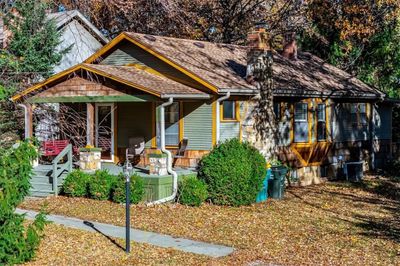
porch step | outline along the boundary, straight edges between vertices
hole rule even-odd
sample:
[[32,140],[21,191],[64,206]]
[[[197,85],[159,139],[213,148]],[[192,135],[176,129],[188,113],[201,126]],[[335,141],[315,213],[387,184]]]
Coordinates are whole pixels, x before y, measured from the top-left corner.
[[54,195],[54,192],[51,190],[32,190],[32,188],[29,192],[29,196],[34,197],[42,197],[42,198],[46,197],[50,195]]
[[[30,196],[35,197],[46,197],[50,195],[54,195],[53,187],[52,182],[53,184],[52,175],[52,165],[40,165],[33,170],[30,181],[31,185],[30,192]],[[58,184],[58,192],[60,192],[64,181],[69,172],[65,171],[59,176],[57,186]]]

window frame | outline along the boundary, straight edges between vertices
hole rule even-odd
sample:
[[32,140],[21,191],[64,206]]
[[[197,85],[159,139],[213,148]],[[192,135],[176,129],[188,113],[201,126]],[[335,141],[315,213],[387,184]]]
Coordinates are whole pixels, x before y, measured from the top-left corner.
[[[364,127],[368,126],[368,110],[367,103],[363,102],[365,103],[351,103],[350,108],[350,118],[353,129],[354,128],[360,129]],[[365,124],[363,121],[363,117],[362,119],[363,114],[365,118]],[[364,108],[361,107],[363,106]]]
[[[311,121],[310,116],[309,102],[301,101],[299,102],[295,102],[293,105],[293,139],[292,137],[293,143],[299,144],[300,143],[309,143],[311,142],[311,138],[310,133],[311,133],[310,122]],[[296,123],[307,123],[307,139],[302,141],[296,141]],[[306,105],[306,114],[305,119],[297,120],[296,117],[296,105],[299,104]]]
[[[220,121],[223,122],[239,122],[240,120],[239,106],[239,102],[234,100],[225,100],[227,101],[223,101],[220,105]],[[227,102],[233,102],[233,110],[234,118],[225,118],[224,115],[224,103]]]
[[[326,103],[322,102],[321,103],[317,103],[316,116],[316,141],[319,142],[326,142],[328,138],[328,129],[327,112],[327,108]],[[325,136],[323,139],[319,139],[318,128],[319,128],[318,126],[320,122],[324,123],[325,127]],[[323,106],[324,113],[323,111],[324,116],[323,119],[320,119],[319,116],[320,109],[319,111],[319,106]]]
[[[165,143],[166,148],[177,148],[182,140],[183,138],[183,103],[181,102],[173,102],[173,104],[177,104],[178,106],[178,119],[176,123],[178,124],[178,143],[176,144],[171,144]],[[155,125],[155,135],[154,142],[152,143],[153,148],[159,148],[160,146],[160,141],[159,143],[160,135],[160,130],[159,125],[160,127],[160,123],[159,119],[160,117],[159,113],[157,116],[158,111],[157,110],[157,104],[154,105]],[[166,109],[164,115],[166,116],[168,112]],[[167,135],[167,127],[165,130],[165,135]],[[170,123],[165,122],[165,126]],[[170,106],[172,105],[165,107],[166,108],[172,107]]]

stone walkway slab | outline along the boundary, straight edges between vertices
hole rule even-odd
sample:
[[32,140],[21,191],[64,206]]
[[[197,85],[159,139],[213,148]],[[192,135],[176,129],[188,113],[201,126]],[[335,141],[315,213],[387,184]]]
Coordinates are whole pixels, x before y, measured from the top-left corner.
[[[229,255],[235,250],[231,247],[213,244],[181,238],[176,238],[168,235],[134,229],[131,229],[130,237],[132,242],[133,241],[140,243],[145,243],[165,248],[171,248],[183,251],[217,258]],[[49,214],[47,217],[49,221],[72,228],[93,232],[100,231],[101,233],[110,237],[115,237],[125,239],[125,227],[118,226],[90,221],[85,221],[80,219],[58,215],[54,215]],[[21,214],[25,214],[27,219],[33,219],[39,213],[31,210],[16,209],[16,213]],[[86,224],[93,224],[94,228]]]

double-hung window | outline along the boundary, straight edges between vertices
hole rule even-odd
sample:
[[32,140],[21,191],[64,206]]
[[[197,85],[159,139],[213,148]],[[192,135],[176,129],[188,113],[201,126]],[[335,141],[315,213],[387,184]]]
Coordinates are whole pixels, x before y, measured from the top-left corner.
[[[179,145],[179,115],[180,117],[179,103],[174,103],[170,105],[165,107],[164,113],[165,125],[165,145],[170,146],[175,146]],[[161,124],[159,119],[158,117],[157,128],[157,146],[160,146],[160,140],[161,127],[160,129]]]
[[179,103],[174,103],[171,105],[166,107],[165,110],[165,144],[169,146],[175,146],[179,144],[179,122],[180,112]]
[[358,128],[362,127],[367,125],[367,119],[366,104],[364,103],[353,103],[355,104],[351,104],[351,111],[350,109],[351,116],[351,120],[353,127]]
[[317,141],[322,141],[326,140],[326,105],[324,104],[318,104],[317,109]]
[[294,142],[308,142],[309,140],[309,135],[308,114],[308,103],[299,102],[294,104]]
[[223,101],[223,107],[222,105],[223,113],[223,120],[235,120],[237,119],[236,114],[236,105],[235,101]]

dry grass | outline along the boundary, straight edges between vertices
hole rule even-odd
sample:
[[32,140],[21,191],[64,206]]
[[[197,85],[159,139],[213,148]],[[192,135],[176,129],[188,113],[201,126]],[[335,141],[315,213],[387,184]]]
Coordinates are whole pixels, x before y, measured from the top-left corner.
[[[400,265],[400,183],[383,179],[372,179],[361,185],[352,185],[344,183],[330,183],[303,188],[289,188],[284,201],[269,201],[265,203],[239,208],[214,206],[206,204],[198,208],[193,208],[175,204],[171,204],[153,207],[132,206],[132,219],[133,227],[192,239],[223,244],[235,247],[237,251],[230,256],[220,259],[206,259],[190,254],[190,258],[198,257],[198,261],[189,259],[183,264],[242,265],[254,261],[260,261],[284,265]],[[37,210],[47,201],[50,213],[60,214],[119,225],[124,225],[124,206],[105,201],[101,201],[79,198],[58,197],[40,200],[27,200],[19,207]],[[66,257],[75,255],[72,248],[70,254],[65,254]],[[177,253],[175,257],[185,256]],[[79,245],[74,249],[82,249]],[[156,248],[146,246],[151,250]]]

